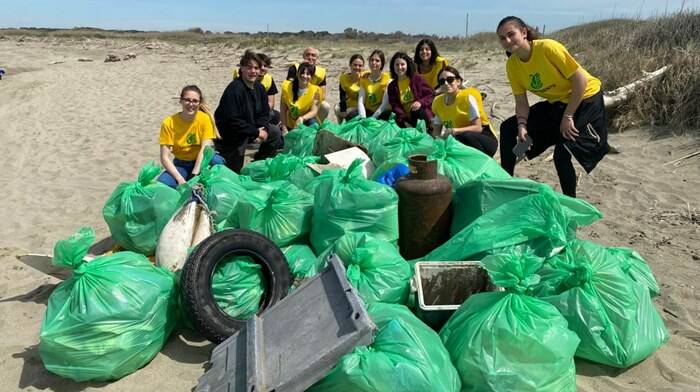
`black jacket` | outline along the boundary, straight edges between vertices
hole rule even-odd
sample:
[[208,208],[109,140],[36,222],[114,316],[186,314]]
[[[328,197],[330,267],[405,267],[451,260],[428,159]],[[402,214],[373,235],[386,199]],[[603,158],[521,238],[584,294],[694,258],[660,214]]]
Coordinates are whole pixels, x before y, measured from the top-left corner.
[[260,127],[267,127],[269,123],[269,114],[270,110],[267,99],[267,94],[262,84],[256,80],[252,89],[247,87],[241,79],[236,79],[228,85],[223,93],[218,106],[214,114],[216,124],[222,139],[217,142],[226,145],[236,145],[258,136]]

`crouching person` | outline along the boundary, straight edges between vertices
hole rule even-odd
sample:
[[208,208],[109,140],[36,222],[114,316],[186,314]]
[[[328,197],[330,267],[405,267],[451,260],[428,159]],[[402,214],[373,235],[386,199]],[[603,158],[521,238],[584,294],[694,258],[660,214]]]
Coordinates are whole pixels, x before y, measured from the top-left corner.
[[215,120],[221,136],[215,143],[217,151],[226,159],[226,166],[238,174],[243,166],[246,146],[249,142],[258,139],[261,143],[259,149],[254,156],[255,160],[265,159],[276,155],[277,150],[282,147],[282,139],[279,127],[270,123],[270,109],[266,90],[258,78],[263,61],[252,51],[246,51],[240,61],[240,78],[234,80],[228,85],[223,93],[214,115]]

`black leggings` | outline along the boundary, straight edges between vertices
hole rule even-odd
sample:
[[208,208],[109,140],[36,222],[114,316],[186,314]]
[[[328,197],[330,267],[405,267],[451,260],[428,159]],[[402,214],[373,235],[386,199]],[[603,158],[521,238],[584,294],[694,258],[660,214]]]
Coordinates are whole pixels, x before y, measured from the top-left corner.
[[[563,102],[551,103],[544,100],[531,106],[529,112],[527,128],[528,134],[533,140],[531,148],[526,154],[528,158],[534,158],[554,144],[554,163],[561,185],[562,193],[568,196],[576,197],[576,173],[571,158],[571,154],[566,145],[571,142],[565,141],[560,133],[559,128],[566,106]],[[597,145],[585,152],[578,149],[573,152],[578,153],[577,157],[587,171],[591,171],[607,152],[607,130],[605,122],[605,115],[602,98],[602,92],[582,101],[574,116],[574,123],[580,134],[576,139],[577,144],[590,143],[590,126],[596,131]],[[517,142],[518,127],[516,117],[514,116],[504,121],[500,128],[500,138],[501,166],[513,176],[516,158],[512,151]]]
[[454,136],[455,138],[463,144],[479,150],[491,157],[494,156],[498,148],[498,141],[488,126],[484,126],[482,132],[464,132]]

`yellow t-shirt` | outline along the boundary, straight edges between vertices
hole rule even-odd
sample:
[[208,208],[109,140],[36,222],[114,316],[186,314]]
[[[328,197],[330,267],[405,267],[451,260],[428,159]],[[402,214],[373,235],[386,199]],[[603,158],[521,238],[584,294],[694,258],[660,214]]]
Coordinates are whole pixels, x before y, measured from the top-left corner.
[[397,81],[398,85],[401,103],[406,114],[410,113],[410,108],[415,99],[412,93],[410,86],[410,78],[406,77]]
[[432,66],[429,72],[425,73],[418,71],[418,75],[420,75],[432,88],[436,88],[438,83],[439,75],[442,71],[444,67],[448,65],[448,61],[440,56],[437,56],[435,62]]
[[160,131],[159,140],[160,145],[172,146],[172,151],[176,159],[188,161],[196,160],[198,154],[202,143],[207,140],[211,140],[215,138],[215,133],[211,117],[207,114],[198,110],[194,119],[189,122],[182,119],[178,112],[172,115],[163,120]]
[[516,54],[509,57],[506,66],[507,74],[514,95],[522,95],[529,91],[551,102],[561,101],[567,104],[571,93],[571,83],[568,79],[580,68],[587,80],[587,84],[583,98],[588,98],[599,92],[601,87],[600,80],[592,76],[578,64],[561,43],[550,39],[532,40],[531,56],[527,62],[522,61]]
[[357,82],[352,81],[350,74],[346,72],[342,73],[339,77],[339,83],[346,95],[346,104],[347,108],[356,108],[358,105],[358,99],[360,88],[360,82],[367,71],[364,71]]
[[296,102],[293,102],[293,81],[285,80],[282,85],[282,102],[284,102],[287,107],[287,124],[293,126],[297,119],[310,111],[313,105],[314,99],[319,99],[321,92],[321,88],[310,83],[303,95],[299,96]]
[[365,74],[360,81],[360,86],[365,92],[365,99],[364,103],[365,107],[373,112],[375,112],[380,106],[388,84],[391,79],[389,72],[383,72],[380,79],[374,83],[369,77],[369,73]]
[[450,128],[462,128],[467,126],[478,117],[481,120],[482,126],[488,126],[491,131],[495,136],[488,117],[483,106],[483,101],[479,90],[473,87],[458,91],[455,101],[449,105],[445,104],[445,94],[440,94],[433,100],[432,107],[433,112],[445,127]]
[[[258,79],[260,82],[264,87],[266,92],[268,92],[272,84],[272,76],[268,73],[266,73],[261,80],[259,77]],[[238,66],[234,68],[232,73],[233,77],[234,80],[240,77]]]

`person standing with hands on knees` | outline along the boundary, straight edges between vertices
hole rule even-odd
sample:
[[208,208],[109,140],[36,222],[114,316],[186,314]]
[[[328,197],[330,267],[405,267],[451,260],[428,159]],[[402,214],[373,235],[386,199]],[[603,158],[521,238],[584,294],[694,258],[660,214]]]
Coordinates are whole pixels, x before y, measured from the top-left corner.
[[[587,172],[591,172],[608,151],[606,119],[600,80],[592,76],[580,66],[561,43],[550,39],[539,39],[537,33],[518,17],[509,16],[499,21],[497,32],[500,42],[509,57],[506,66],[507,74],[515,99],[515,115],[504,121],[500,126],[501,166],[513,176],[516,159],[513,149],[518,141],[524,142],[529,138],[533,141],[525,155],[529,158],[536,157],[554,144],[554,161],[563,194],[576,198],[576,174],[571,158],[572,154]],[[529,106],[527,90],[547,100]]]
[[275,156],[282,143],[281,130],[275,125],[270,123],[270,110],[267,93],[258,78],[262,62],[256,54],[249,50],[244,53],[240,61],[240,78],[233,80],[224,91],[214,115],[215,121],[221,135],[221,139],[216,141],[216,148],[226,160],[227,167],[238,174],[243,166],[247,142],[258,139],[262,142],[254,156],[254,160],[260,160]]

